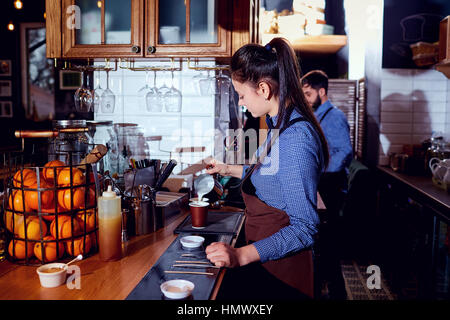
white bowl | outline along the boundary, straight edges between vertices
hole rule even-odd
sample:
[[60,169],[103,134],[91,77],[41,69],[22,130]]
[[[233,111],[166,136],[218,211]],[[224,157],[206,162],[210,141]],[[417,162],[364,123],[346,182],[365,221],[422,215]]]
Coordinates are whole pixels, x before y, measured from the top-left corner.
[[204,243],[205,239],[204,237],[198,236],[185,236],[180,239],[181,244],[183,248],[193,249],[194,248],[199,248]]
[[[36,271],[39,276],[40,282],[42,287],[51,288],[60,286],[66,282],[67,270],[64,263],[52,263],[39,266]],[[49,273],[44,271],[51,268],[62,268],[62,270],[55,272]]]
[[191,294],[194,289],[195,285],[191,282],[186,280],[178,279],[176,280],[170,280],[165,282],[161,284],[160,288],[163,293],[167,298],[174,299],[183,299],[187,297]]

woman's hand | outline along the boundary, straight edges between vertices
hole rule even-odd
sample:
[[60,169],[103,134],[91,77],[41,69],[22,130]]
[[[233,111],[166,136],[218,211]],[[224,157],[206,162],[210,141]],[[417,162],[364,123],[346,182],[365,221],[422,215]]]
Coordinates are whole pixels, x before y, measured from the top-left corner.
[[225,176],[229,175],[228,165],[220,162],[215,159],[210,158],[204,160],[206,164],[206,169],[207,169],[206,173],[210,174],[214,174],[217,173],[223,176]]
[[229,245],[222,242],[212,242],[205,250],[207,255],[207,259],[211,261],[215,265],[221,267],[235,267],[240,266],[237,250]]
[[207,170],[206,173],[211,174],[219,173],[222,176],[230,176],[238,178],[241,178],[243,173],[243,166],[241,165],[231,165],[225,164],[221,162],[210,157],[202,161],[206,164],[205,165]]
[[257,251],[255,246],[253,244],[238,248],[234,248],[227,244],[220,242],[212,242],[205,250],[207,257],[214,265],[221,267],[234,267],[243,266],[247,264],[253,262],[261,260],[259,254]]

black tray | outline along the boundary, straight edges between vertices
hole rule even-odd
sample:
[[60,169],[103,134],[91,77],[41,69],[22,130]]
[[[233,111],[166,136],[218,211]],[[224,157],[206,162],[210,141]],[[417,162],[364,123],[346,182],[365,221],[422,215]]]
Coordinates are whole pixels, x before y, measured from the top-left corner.
[[174,233],[184,233],[213,234],[229,234],[236,235],[240,224],[244,214],[243,212],[213,212],[209,211],[208,214],[207,226],[202,229],[196,229],[192,227],[192,223],[190,214],[183,221],[174,231]]
[[[204,255],[204,248],[212,242],[221,241],[230,244],[233,237],[230,235],[201,235],[205,238],[205,242],[202,248],[189,250],[183,249],[179,240],[181,237],[192,234],[183,234],[178,236],[139,283],[127,297],[126,300],[170,300],[163,295],[160,289],[161,284],[166,281],[176,279],[184,279],[193,282],[195,286],[194,290],[187,300],[205,300],[209,299],[219,273],[220,269],[212,268],[184,268],[172,267],[175,260],[196,261],[200,260],[189,257],[180,257],[184,253],[190,253]],[[173,274],[164,273],[164,270],[181,271],[186,271],[209,272],[214,274],[212,275]]]

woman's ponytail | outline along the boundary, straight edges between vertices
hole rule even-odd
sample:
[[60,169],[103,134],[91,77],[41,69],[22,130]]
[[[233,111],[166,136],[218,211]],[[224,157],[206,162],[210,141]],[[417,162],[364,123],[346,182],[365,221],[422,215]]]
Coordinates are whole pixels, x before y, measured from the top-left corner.
[[269,43],[264,46],[256,44],[249,44],[242,47],[234,54],[231,60],[231,72],[233,78],[242,83],[248,82],[256,86],[263,79],[270,85],[272,93],[279,98],[278,118],[276,128],[280,128],[282,124],[287,125],[294,108],[308,121],[312,124],[314,128],[319,135],[321,142],[322,152],[324,156],[323,160],[325,167],[328,165],[329,155],[327,142],[322,130],[312,110],[308,105],[304,96],[301,84],[301,76],[300,69],[297,58],[293,49],[288,42],[288,41],[282,38],[274,38]]

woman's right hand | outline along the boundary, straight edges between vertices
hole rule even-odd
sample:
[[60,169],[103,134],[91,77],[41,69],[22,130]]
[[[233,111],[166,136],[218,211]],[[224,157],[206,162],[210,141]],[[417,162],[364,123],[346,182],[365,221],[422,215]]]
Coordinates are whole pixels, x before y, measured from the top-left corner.
[[210,174],[214,174],[217,173],[223,176],[225,176],[229,175],[228,169],[228,165],[220,162],[215,159],[214,159],[210,158],[212,159],[207,159],[205,160],[206,166],[206,173]]

